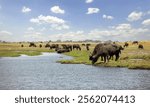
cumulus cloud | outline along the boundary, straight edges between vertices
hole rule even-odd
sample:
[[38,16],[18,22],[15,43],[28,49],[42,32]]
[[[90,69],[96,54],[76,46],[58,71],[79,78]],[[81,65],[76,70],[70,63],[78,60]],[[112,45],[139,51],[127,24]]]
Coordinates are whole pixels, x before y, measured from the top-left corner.
[[124,24],[119,24],[119,25],[112,27],[114,28],[101,30],[99,29],[95,29],[90,31],[89,35],[93,35],[91,36],[99,39],[106,40],[107,38],[111,40],[113,39],[118,40],[124,40],[124,38],[128,39],[129,40],[133,39],[133,37],[141,36],[142,34],[142,36],[146,34],[148,34],[148,32],[150,32],[148,29],[142,28],[133,28],[130,24],[126,23],[122,23]]
[[146,26],[149,26],[150,24],[150,19],[147,19],[143,21],[142,24]]
[[84,31],[76,31],[72,32],[74,31],[70,31],[65,33],[61,34],[63,33],[59,34],[54,34],[49,36],[49,39],[52,40],[62,40],[63,41],[68,40],[72,40],[76,41],[81,40],[85,40],[86,36],[85,37]]
[[140,18],[144,15],[143,14],[142,12],[138,12],[134,11],[132,12],[128,15],[128,16],[127,20],[130,21],[136,21],[140,19],[142,19]]
[[68,25],[64,24],[61,25],[57,24],[52,24],[51,27],[51,29],[58,30],[69,29],[70,27]]
[[64,14],[65,12],[66,11],[62,9],[58,6],[53,6],[50,10],[54,13],[60,14]]
[[113,16],[105,15],[104,13],[103,18],[106,19],[111,20],[115,18]]
[[58,30],[69,29],[69,27],[66,23],[66,21],[60,18],[52,16],[45,16],[41,15],[36,18],[34,18],[30,19],[30,22],[40,24],[50,24],[51,28],[54,29]]
[[53,24],[63,24],[66,22],[64,20],[57,17],[51,16],[45,16],[41,15],[36,18],[29,19],[31,20],[29,21],[35,23],[40,24],[46,23]]
[[12,33],[8,31],[2,30],[4,31],[0,31],[0,35],[5,35],[3,36],[8,35],[12,35]]
[[88,8],[88,12],[85,14],[92,14],[97,13],[101,10],[98,8]]
[[31,11],[31,9],[27,7],[23,6],[22,11],[23,13],[27,13]]
[[87,3],[91,3],[95,0],[88,0],[84,1]]

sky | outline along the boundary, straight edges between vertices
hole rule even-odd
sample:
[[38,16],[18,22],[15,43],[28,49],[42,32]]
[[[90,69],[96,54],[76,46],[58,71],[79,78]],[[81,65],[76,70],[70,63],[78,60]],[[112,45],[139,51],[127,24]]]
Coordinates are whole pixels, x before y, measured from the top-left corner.
[[150,40],[150,0],[0,0],[0,40],[7,41],[46,41],[53,40],[51,41],[62,40],[62,41],[69,40],[77,41],[80,40],[96,40],[105,41],[110,40],[114,41],[145,40]]

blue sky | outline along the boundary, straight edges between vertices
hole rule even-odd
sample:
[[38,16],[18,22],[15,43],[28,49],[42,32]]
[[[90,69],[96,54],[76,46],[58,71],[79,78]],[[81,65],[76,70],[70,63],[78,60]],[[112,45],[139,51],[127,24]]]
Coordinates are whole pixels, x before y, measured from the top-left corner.
[[125,41],[132,40],[150,40],[150,0],[0,0],[0,40],[15,41],[25,41],[56,40],[87,40],[85,39],[102,40]]

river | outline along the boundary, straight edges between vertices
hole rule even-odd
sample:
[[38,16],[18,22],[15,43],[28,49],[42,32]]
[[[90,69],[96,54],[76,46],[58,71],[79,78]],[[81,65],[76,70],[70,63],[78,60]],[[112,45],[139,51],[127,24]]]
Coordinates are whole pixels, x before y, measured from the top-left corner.
[[30,56],[22,55],[19,57],[1,57],[0,60],[0,90],[69,90],[122,90],[149,90],[150,88],[150,70],[133,70],[125,68],[121,68],[101,67],[96,67],[91,65],[77,64],[64,64],[56,63],[56,61],[64,59],[70,59],[72,58],[64,55],[53,53],[43,53],[42,55],[36,56]]

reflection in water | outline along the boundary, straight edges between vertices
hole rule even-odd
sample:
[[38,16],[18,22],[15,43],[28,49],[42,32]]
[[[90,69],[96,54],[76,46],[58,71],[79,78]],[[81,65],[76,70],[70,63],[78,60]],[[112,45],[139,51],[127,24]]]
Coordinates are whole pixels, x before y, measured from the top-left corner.
[[123,90],[130,89],[150,89],[150,71],[146,70],[131,70],[124,68],[114,68],[96,67],[87,65],[79,64],[62,64],[56,63],[57,60],[66,59],[71,59],[71,57],[66,57],[68,56],[61,55],[54,53],[44,53],[43,55],[35,56],[28,56],[22,55],[21,57],[17,57],[13,58],[12,57],[4,58],[0,58],[0,89],[33,89],[37,90],[42,89],[92,89],[125,89]]

